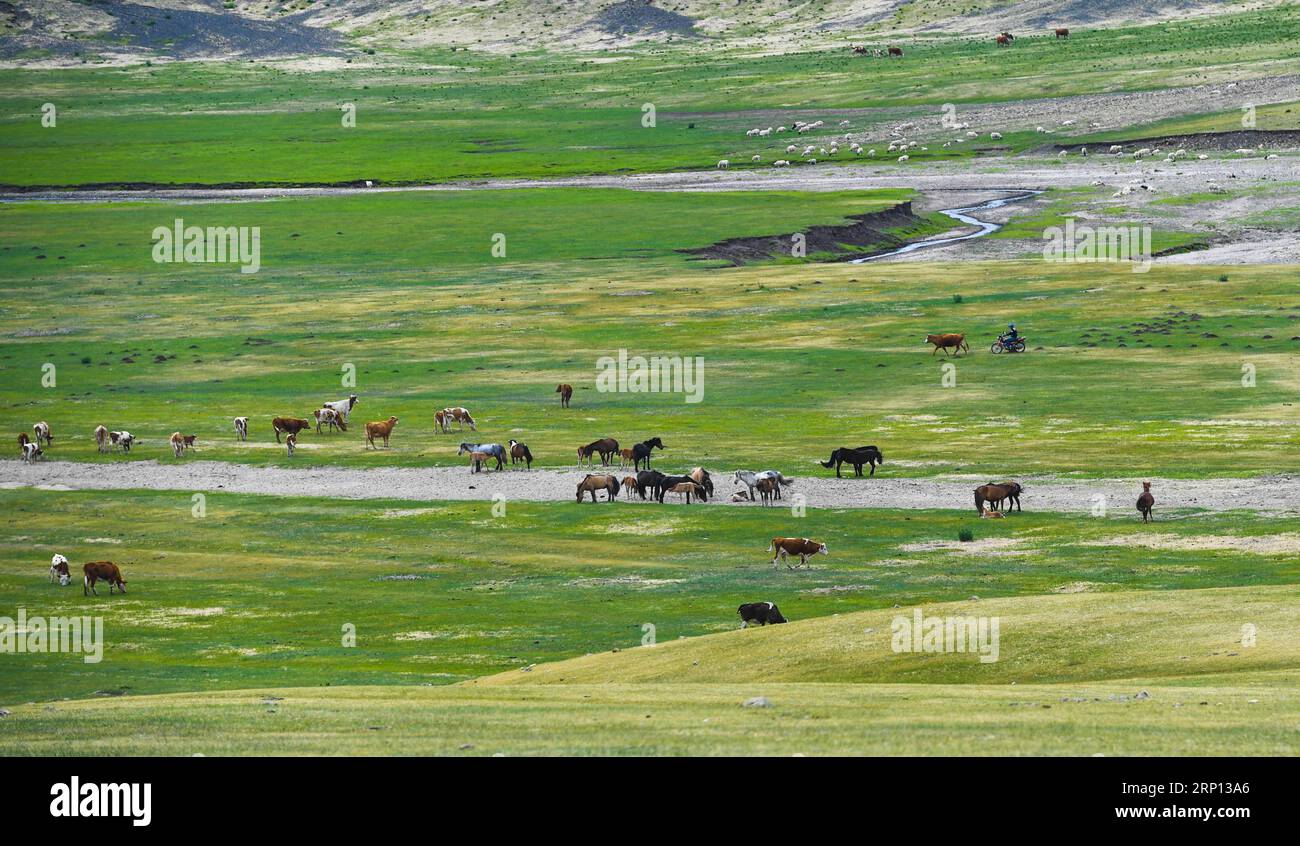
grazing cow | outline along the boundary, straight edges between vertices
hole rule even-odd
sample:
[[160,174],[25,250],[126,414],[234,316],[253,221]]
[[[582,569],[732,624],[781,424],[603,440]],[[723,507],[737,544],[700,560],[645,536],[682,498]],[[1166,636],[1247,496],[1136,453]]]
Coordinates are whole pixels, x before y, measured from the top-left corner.
[[295,453],[297,442],[297,434],[295,433],[287,436],[285,443],[288,457],[292,457]]
[[657,492],[662,481],[666,478],[665,474],[655,471],[642,471],[636,474],[636,489],[637,493],[642,500],[645,500],[647,490],[651,493],[652,497],[657,497]]
[[1020,506],[1020,498],[1023,488],[1018,482],[1010,481],[1001,483],[990,483],[977,487],[974,491],[975,502],[977,509],[977,513],[984,513],[984,503],[989,503],[1000,511],[1003,501],[1009,501],[1008,512],[1013,507],[1018,511],[1022,510]]
[[1058,39],[1064,38],[1068,38],[1070,34],[1070,30],[1067,28],[1055,28],[1055,37]]
[[179,458],[183,454],[185,444],[183,435],[179,432],[174,432],[170,437],[170,443],[174,453],[174,457]]
[[354,393],[344,400],[335,401],[323,403],[323,407],[331,408],[337,412],[344,423],[348,422],[350,418],[350,412],[357,402],[357,397]]
[[238,441],[247,441],[248,424],[249,418],[245,416],[233,418],[233,423]]
[[[800,558],[800,566],[806,565],[807,559],[812,556],[818,554],[828,555],[827,544],[804,538],[773,538],[767,551],[774,552],[772,563],[774,569],[778,567],[778,560],[797,554]],[[793,565],[787,564],[788,569],[793,569]]]
[[698,483],[692,480],[689,480],[676,483],[665,489],[665,492],[671,492],[685,497],[686,504],[690,504],[692,495],[695,495],[698,500],[702,502],[707,501],[707,495],[704,488]]
[[888,49],[888,57],[903,57],[904,55],[903,51],[900,47],[889,46]]
[[619,451],[619,444],[617,440],[612,438],[604,438],[578,448],[578,467],[582,466],[584,459],[590,464],[593,454],[599,454],[603,466],[608,464],[611,456]]
[[451,407],[443,409],[443,424],[446,428],[446,431],[450,431],[450,423],[455,422],[459,429],[466,425],[473,431],[476,431],[476,423],[468,411],[463,407]]
[[560,383],[557,387],[555,392],[560,394],[562,407],[566,408],[570,407],[570,401],[573,393],[573,389],[571,385],[566,383]]
[[316,430],[319,435],[322,431],[322,426],[327,426],[332,430],[338,429],[347,432],[347,426],[341,415],[334,409],[325,405],[312,413],[316,421]]
[[97,425],[94,431],[94,435],[97,445],[98,452],[103,453],[108,451],[110,447],[109,434],[107,429],[102,425]]
[[139,441],[128,431],[110,431],[109,436],[111,444],[115,447],[120,447],[124,453],[129,452],[132,446]]
[[67,586],[70,582],[70,575],[69,566],[67,558],[60,554],[53,555],[50,570],[50,582],[58,581],[61,586]]
[[883,465],[883,455],[875,445],[852,448],[839,448],[833,451],[830,458],[827,462],[821,462],[821,466],[826,468],[835,467],[837,478],[841,478],[841,464],[852,464],[854,468],[854,476],[862,477],[862,465],[870,464],[870,475],[874,476],[877,463]]
[[746,470],[736,470],[733,475],[733,484],[744,484],[748,489],[748,499],[753,500],[758,483],[760,479],[770,478],[776,480],[775,498],[781,499],[781,487],[793,485],[794,479],[784,476],[779,471],[768,470],[757,473]]
[[772,504],[774,495],[778,488],[778,484],[775,479],[769,478],[758,479],[756,487],[760,495],[762,504],[767,505]]
[[43,421],[34,424],[33,429],[36,443],[39,444],[43,441],[46,447],[50,447],[52,440],[49,424]]
[[365,427],[366,437],[366,442],[368,447],[375,447],[375,438],[382,438],[386,449],[389,445],[389,440],[393,429],[398,422],[398,418],[393,415],[385,421],[368,422]]
[[764,626],[768,624],[781,624],[789,622],[781,613],[775,604],[771,602],[757,602],[739,605],[738,613],[742,621],[742,630],[752,623]]
[[299,418],[277,417],[273,419],[273,428],[276,437],[277,443],[280,443],[280,436],[282,433],[293,434],[299,434],[302,430],[311,428],[311,424],[308,420]]
[[444,410],[439,410],[435,412],[435,431],[438,433],[450,433],[450,419]]
[[22,445],[22,462],[31,463],[43,455],[44,450],[35,442],[28,442]]
[[512,465],[521,461],[526,462],[526,469],[530,469],[533,457],[527,445],[512,439],[508,442]]
[[1151,482],[1143,482],[1143,492],[1138,498],[1136,507],[1143,519],[1144,523],[1154,519],[1153,514],[1154,498],[1150,491],[1151,487]]
[[653,448],[657,448],[663,450],[665,448],[660,438],[656,437],[635,445],[631,451],[631,456],[635,470],[640,470],[642,461],[645,465],[645,469],[650,469],[650,460]]
[[115,587],[124,594],[126,581],[123,577],[119,567],[114,563],[109,561],[87,562],[83,568],[84,573],[83,582],[83,595],[93,594],[98,595],[94,585],[101,580],[109,583],[111,596]]
[[622,488],[625,493],[627,498],[631,499],[634,493],[637,493],[638,488],[637,481],[637,477],[628,475],[624,477],[621,481]]
[[926,343],[934,345],[933,356],[942,348],[945,352],[945,356],[949,355],[948,351],[950,347],[955,349],[958,356],[963,349],[969,354],[969,347],[965,339],[964,333],[944,333],[942,334],[930,334],[926,336]]
[[480,444],[460,443],[457,455],[471,454],[476,452],[480,452],[490,457],[495,459],[497,463],[495,469],[500,470],[504,468],[505,463],[507,456],[506,450],[502,445],[494,443],[488,444]]
[[583,502],[585,494],[590,493],[592,502],[597,502],[597,491],[602,490],[607,492],[607,502],[615,501],[620,489],[620,483],[617,477],[610,475],[593,475],[589,474],[577,485],[577,502]]

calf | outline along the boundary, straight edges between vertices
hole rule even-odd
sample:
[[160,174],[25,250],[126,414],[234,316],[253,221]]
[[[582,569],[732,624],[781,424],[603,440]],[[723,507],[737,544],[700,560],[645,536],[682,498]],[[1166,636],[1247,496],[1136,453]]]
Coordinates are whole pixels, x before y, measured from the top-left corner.
[[375,438],[382,438],[385,448],[389,447],[389,439],[393,429],[398,422],[398,418],[394,416],[390,416],[387,421],[380,421],[367,423],[365,427],[366,435],[366,442],[369,447],[375,447]]
[[[773,568],[777,568],[780,559],[795,555],[800,556],[800,566],[805,566],[808,558],[817,554],[829,555],[826,544],[818,542],[805,538],[773,538],[767,551],[774,552],[772,562]],[[793,569],[792,565],[787,564],[788,568]]]
[[70,582],[70,574],[68,560],[61,554],[53,554],[50,570],[50,581],[53,582],[57,580],[61,586],[67,586]]
[[35,441],[39,444],[43,441],[46,447],[51,446],[52,437],[48,423],[43,421],[34,424],[33,429],[35,436]]
[[234,418],[233,423],[238,441],[247,441],[247,436],[248,422],[249,418],[245,416]]
[[29,442],[22,445],[22,461],[30,463],[43,455],[43,449],[35,442]]
[[783,624],[789,622],[781,613],[776,605],[771,602],[757,602],[739,605],[738,613],[742,620],[741,628],[745,628],[752,623],[761,625],[774,624]]
[[94,436],[97,444],[98,452],[103,453],[109,450],[110,446],[109,435],[108,430],[102,425],[98,425],[94,431]]
[[108,561],[100,561],[84,564],[83,595],[93,594],[98,595],[94,585],[101,580],[108,582],[110,586],[110,596],[113,592],[115,587],[124,594],[126,581],[123,577],[119,567],[115,563]]
[[309,421],[299,418],[277,417],[273,419],[273,427],[276,437],[277,443],[281,443],[280,436],[282,433],[293,434],[297,434],[305,429],[309,429],[311,425]]
[[194,448],[194,444],[197,438],[197,435],[185,435],[180,432],[175,432],[170,436],[170,441],[175,457],[180,458],[185,450]]
[[313,412],[314,417],[316,421],[316,430],[319,434],[322,430],[322,426],[327,426],[332,430],[338,429],[343,431],[347,431],[346,423],[338,412],[335,409],[325,406]]
[[297,434],[295,433],[287,436],[285,441],[288,457],[292,457],[295,453],[297,442]]
[[110,443],[116,448],[120,447],[123,452],[129,452],[131,448],[138,440],[130,433],[126,431],[117,432],[109,432]]

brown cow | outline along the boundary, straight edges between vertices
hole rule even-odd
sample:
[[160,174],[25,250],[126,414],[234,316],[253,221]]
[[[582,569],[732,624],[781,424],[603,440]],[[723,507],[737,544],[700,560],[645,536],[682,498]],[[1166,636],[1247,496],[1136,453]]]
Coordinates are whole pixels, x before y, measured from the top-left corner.
[[945,355],[949,356],[948,347],[955,347],[958,356],[963,349],[969,354],[969,347],[965,339],[964,333],[944,333],[940,334],[930,334],[926,336],[926,343],[934,345],[932,356],[941,349],[945,350]]
[[389,446],[389,439],[393,429],[398,422],[398,418],[394,416],[390,416],[387,421],[370,422],[365,425],[367,446],[371,447],[375,446],[374,441],[376,437],[382,437],[385,449]]
[[118,565],[109,561],[87,562],[83,568],[84,573],[83,584],[83,595],[93,594],[98,595],[94,585],[100,580],[108,582],[110,586],[110,596],[115,587],[124,594],[126,581],[123,577]]
[[[817,554],[828,554],[827,544],[804,538],[779,538],[773,538],[767,551],[774,552],[772,563],[774,569],[778,567],[778,560],[794,555],[799,555],[801,566],[806,564],[808,558]],[[793,569],[792,565],[787,564],[788,569]]]
[[1009,46],[1011,41],[1011,37],[1004,33],[996,36],[995,43],[999,46]]
[[184,450],[184,436],[179,432],[174,432],[170,437],[170,443],[175,457],[180,458]]
[[305,429],[309,429],[311,425],[310,421],[299,418],[277,417],[273,419],[273,428],[275,432],[277,443],[280,443],[280,436],[282,433],[297,434]]
[[573,393],[573,389],[571,385],[566,383],[557,384],[556,392],[561,394],[561,401],[562,407],[566,408],[570,407],[570,401]]
[[1151,482],[1143,482],[1143,492],[1139,497],[1137,501],[1137,509],[1142,516],[1144,523],[1154,519],[1153,514],[1154,498],[1150,491],[1151,487]]
[[102,425],[98,425],[94,431],[94,436],[97,444],[98,452],[103,453],[109,451],[109,431]]
[[898,47],[890,46],[888,49],[888,56],[891,57],[897,56],[898,57],[903,57],[904,54],[902,49]]
[[974,491],[975,502],[978,513],[982,514],[984,510],[984,503],[988,502],[995,508],[1000,509],[1003,500],[1009,500],[1008,511],[1014,506],[1015,510],[1020,511],[1020,498],[1023,488],[1018,482],[1009,481],[1001,483],[991,483],[977,487]]
[[1064,38],[1068,38],[1070,34],[1070,30],[1067,28],[1056,28],[1055,31],[1055,36],[1057,39]]
[[603,465],[608,465],[610,458],[619,451],[619,444],[617,440],[612,438],[604,438],[578,448],[578,466],[581,467],[584,459],[591,463],[593,454],[599,454]]
[[583,502],[585,494],[590,493],[593,504],[597,501],[597,491],[604,490],[608,493],[606,501],[611,502],[615,500],[620,490],[620,483],[617,477],[610,475],[593,475],[589,474],[577,485],[577,502]]

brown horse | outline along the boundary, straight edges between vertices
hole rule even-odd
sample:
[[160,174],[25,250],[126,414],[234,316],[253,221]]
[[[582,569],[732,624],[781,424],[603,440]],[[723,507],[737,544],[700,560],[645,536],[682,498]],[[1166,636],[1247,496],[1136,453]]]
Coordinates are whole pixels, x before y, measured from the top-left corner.
[[965,339],[964,333],[944,333],[940,334],[930,334],[926,336],[926,343],[934,345],[933,356],[941,349],[945,350],[945,355],[949,356],[948,349],[951,347],[956,349],[956,354],[959,355],[963,349],[969,354],[969,347]]
[[1066,38],[1070,37],[1070,30],[1067,28],[1055,28],[1055,36],[1057,39]]
[[619,445],[617,440],[612,438],[604,438],[578,448],[578,466],[581,467],[585,458],[590,464],[593,454],[599,454],[602,464],[607,466],[611,457],[619,451]]
[[1144,523],[1154,519],[1153,514],[1154,498],[1150,491],[1151,487],[1151,482],[1143,482],[1143,492],[1139,497],[1136,505],[1137,509],[1142,516]]
[[897,56],[898,57],[903,57],[904,54],[902,48],[892,46],[888,48],[888,56],[891,57]]
[[531,463],[533,457],[527,445],[512,439],[509,442],[509,449],[512,465],[523,461],[526,465],[526,469],[531,469]]
[[999,46],[1009,46],[1011,42],[1011,36],[1005,33],[996,36],[995,43]]
[[984,514],[984,506],[986,502],[996,509],[1001,509],[1001,505],[1004,500],[1009,500],[1008,512],[1013,505],[1017,511],[1022,510],[1020,506],[1020,498],[1023,488],[1018,482],[1010,481],[1002,483],[991,483],[977,487],[974,491],[975,502],[978,514]]
[[570,406],[570,401],[573,393],[573,389],[571,385],[566,383],[557,384],[556,392],[561,394],[561,401],[562,407],[567,408]]
[[583,502],[585,494],[590,493],[593,503],[598,502],[596,491],[603,490],[607,492],[607,497],[606,501],[611,502],[615,500],[620,490],[620,483],[616,476],[608,475],[592,475],[588,474],[577,486],[577,502]]
[[637,493],[637,480],[635,476],[626,476],[622,479],[621,484],[623,489],[626,493],[627,498],[630,499]]

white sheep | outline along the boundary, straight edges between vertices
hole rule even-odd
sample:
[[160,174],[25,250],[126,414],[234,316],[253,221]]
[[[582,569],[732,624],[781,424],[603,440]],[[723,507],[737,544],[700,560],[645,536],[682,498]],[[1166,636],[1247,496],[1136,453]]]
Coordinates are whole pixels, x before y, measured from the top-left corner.
[[898,157],[897,161],[900,163],[908,161],[910,157],[905,154]]
[[999,140],[1003,138],[1002,133],[994,131],[990,133],[990,138],[994,140]]
[[729,160],[724,159],[718,161],[717,165],[717,169],[729,169]]

